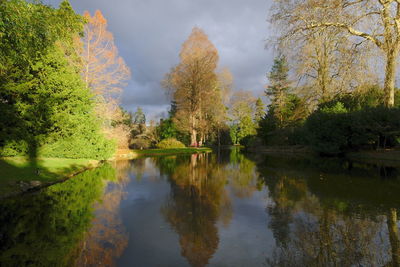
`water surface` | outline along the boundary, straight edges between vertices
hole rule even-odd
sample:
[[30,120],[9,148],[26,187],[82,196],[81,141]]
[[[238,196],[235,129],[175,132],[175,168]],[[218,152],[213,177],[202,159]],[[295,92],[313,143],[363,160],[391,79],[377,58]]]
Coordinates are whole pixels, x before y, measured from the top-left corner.
[[0,204],[0,266],[398,266],[400,262],[400,248],[397,213],[400,206],[400,185],[398,168],[392,166],[372,165],[333,159],[301,159],[242,154],[237,150],[226,150],[218,153],[141,158],[130,161],[122,161],[83,173],[74,178],[36,193],[2,200]]

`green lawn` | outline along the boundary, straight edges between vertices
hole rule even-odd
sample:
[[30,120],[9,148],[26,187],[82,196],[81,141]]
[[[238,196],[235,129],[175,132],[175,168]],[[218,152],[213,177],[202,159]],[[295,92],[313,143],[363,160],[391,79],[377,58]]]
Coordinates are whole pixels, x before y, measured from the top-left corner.
[[35,163],[31,163],[27,158],[21,157],[11,157],[9,158],[0,158],[0,194],[2,194],[18,189],[18,182],[23,182],[38,181],[42,183],[54,182],[85,168],[91,164],[96,165],[97,161],[86,159],[74,159],[52,158],[38,158]]

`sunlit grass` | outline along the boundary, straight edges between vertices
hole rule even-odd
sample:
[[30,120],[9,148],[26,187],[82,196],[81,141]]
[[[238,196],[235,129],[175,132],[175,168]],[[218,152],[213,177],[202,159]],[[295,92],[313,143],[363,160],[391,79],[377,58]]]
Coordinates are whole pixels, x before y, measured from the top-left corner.
[[30,162],[26,157],[11,157],[7,158],[0,158],[0,194],[7,192],[16,188],[19,181],[20,182],[38,181],[42,183],[54,182],[78,171],[90,165],[95,163],[95,161],[88,159],[75,159],[53,158],[40,158],[36,159],[35,163]]

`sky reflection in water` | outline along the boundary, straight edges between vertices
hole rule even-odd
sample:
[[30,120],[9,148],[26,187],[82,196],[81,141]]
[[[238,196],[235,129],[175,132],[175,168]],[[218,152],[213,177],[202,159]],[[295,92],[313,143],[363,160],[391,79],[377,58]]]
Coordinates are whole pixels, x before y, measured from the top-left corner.
[[2,266],[61,266],[206,266],[385,266],[398,266],[400,262],[397,212],[400,205],[400,188],[398,168],[364,164],[333,159],[286,159],[277,157],[254,155],[245,155],[236,150],[225,150],[220,153],[142,158],[131,161],[122,161],[86,173],[62,184],[53,186],[39,193],[6,200],[0,204],[1,239],[0,244],[0,261]]

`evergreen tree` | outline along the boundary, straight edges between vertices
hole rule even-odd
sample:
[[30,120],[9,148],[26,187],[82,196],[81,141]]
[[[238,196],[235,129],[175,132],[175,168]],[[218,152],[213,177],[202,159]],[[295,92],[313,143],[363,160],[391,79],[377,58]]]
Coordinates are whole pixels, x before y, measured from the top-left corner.
[[62,2],[59,10],[39,3],[30,3],[20,0],[0,2],[0,114],[0,155],[4,156],[23,155],[29,154],[33,164],[39,152],[42,156],[65,157],[108,158],[113,150],[113,145],[102,136],[99,127],[99,123],[93,113],[92,95],[86,89],[82,81],[79,68],[79,56],[76,52],[76,39],[83,30],[83,20],[81,16],[77,15],[67,1]]
[[144,113],[141,107],[138,107],[136,112],[134,114],[134,121],[133,119],[134,124],[145,124],[146,122],[146,118]]
[[285,104],[290,87],[290,83],[288,80],[288,74],[289,70],[287,62],[285,56],[281,55],[274,59],[274,63],[270,72],[268,76],[270,83],[265,92],[267,96],[271,99],[271,103],[269,109],[274,111],[274,115],[278,122],[278,127],[284,127],[284,112]]
[[254,115],[255,122],[259,123],[261,120],[265,115],[265,107],[263,102],[261,98],[259,98],[256,100],[255,107],[255,117]]

